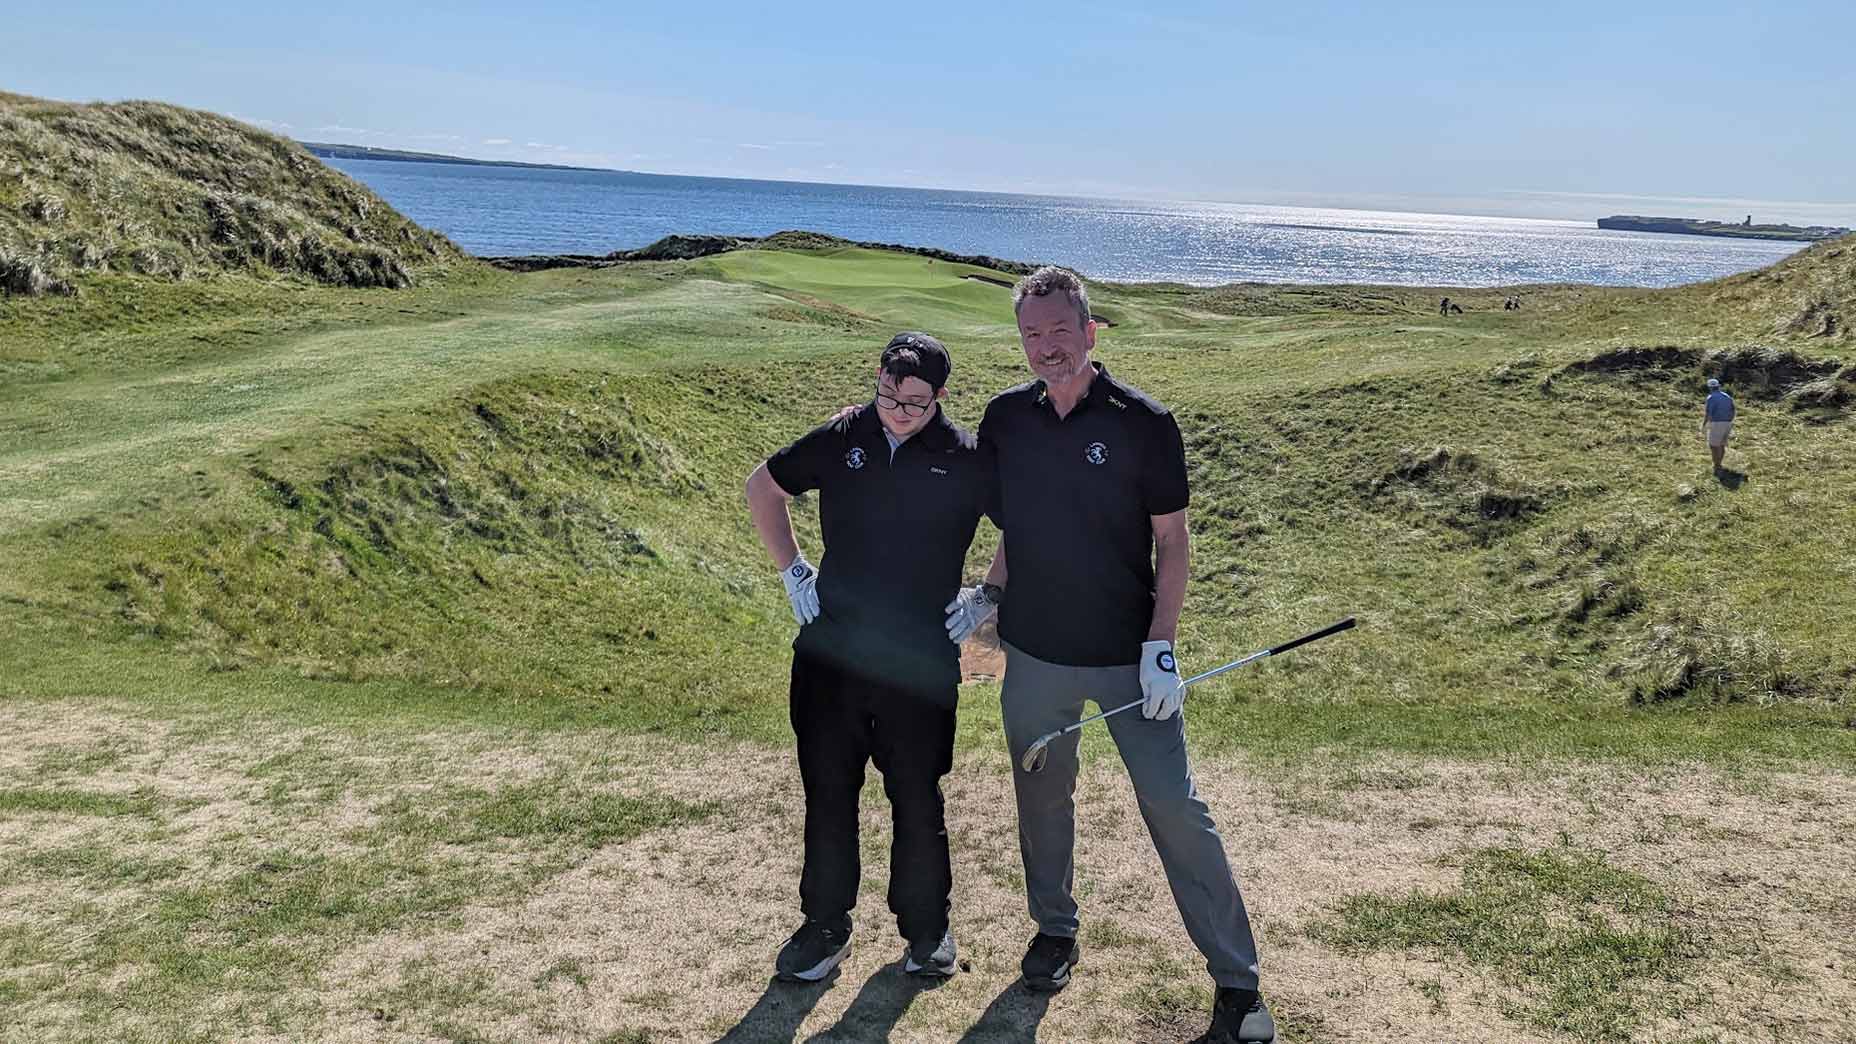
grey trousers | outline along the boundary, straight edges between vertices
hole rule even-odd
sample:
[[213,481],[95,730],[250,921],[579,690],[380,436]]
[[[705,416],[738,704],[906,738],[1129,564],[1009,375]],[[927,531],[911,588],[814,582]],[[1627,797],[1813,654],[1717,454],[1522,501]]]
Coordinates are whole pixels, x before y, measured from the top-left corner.
[[[1031,775],[1018,766],[1023,752],[1036,738],[1079,721],[1087,698],[1107,710],[1141,697],[1138,666],[1070,667],[1039,660],[1007,643],[1002,698],[1004,724],[1014,771],[1020,842],[1031,915],[1041,933],[1074,938],[1078,929],[1078,907],[1073,897],[1074,793],[1078,769],[1079,732],[1051,742],[1044,770]],[[1192,778],[1185,744],[1184,711],[1165,721],[1147,720],[1136,707],[1106,721],[1133,784],[1135,795],[1190,939],[1206,958],[1208,970],[1218,986],[1257,990],[1259,973],[1254,937],[1221,839]]]

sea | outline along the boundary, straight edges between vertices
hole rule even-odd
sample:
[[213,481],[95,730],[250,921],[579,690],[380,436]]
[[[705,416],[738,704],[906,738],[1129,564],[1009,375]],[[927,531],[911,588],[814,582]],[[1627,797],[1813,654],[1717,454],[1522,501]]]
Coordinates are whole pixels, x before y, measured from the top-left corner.
[[959,253],[1065,265],[1096,279],[1213,285],[1230,282],[1349,283],[1469,287],[1562,282],[1663,288],[1763,267],[1800,249],[1797,243],[1602,230],[1587,222],[1203,202],[1142,201],[401,161],[329,159],[327,163],[367,185],[398,210],[480,256],[604,253],[640,247],[672,233],[756,236],[789,229],[820,231],[852,240],[935,247]]

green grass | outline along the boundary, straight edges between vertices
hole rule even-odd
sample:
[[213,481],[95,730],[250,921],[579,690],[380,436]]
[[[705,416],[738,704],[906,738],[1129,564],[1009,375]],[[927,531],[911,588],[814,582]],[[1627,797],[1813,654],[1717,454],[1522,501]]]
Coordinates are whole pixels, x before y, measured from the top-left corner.
[[127,795],[89,792],[76,790],[0,788],[0,816],[46,813],[89,816],[152,816],[158,805],[151,796],[143,794]]
[[[0,465],[0,627],[14,637],[8,692],[105,694],[123,670],[183,702],[221,688],[262,703],[408,707],[779,740],[787,618],[741,506],[739,482],[755,461],[843,403],[863,399],[873,350],[893,328],[924,326],[947,338],[957,357],[950,413],[971,424],[991,392],[1024,378],[1004,289],[962,278],[967,266],[847,247],[805,252],[742,251],[688,263],[462,278],[395,294],[222,282],[213,301],[156,283],[144,326],[66,341],[53,317],[97,302],[26,301],[9,320],[21,360],[64,343],[62,371],[10,384]],[[1105,286],[1096,295],[1119,323],[1101,337],[1100,358],[1174,406],[1188,437],[1196,560],[1180,648],[1188,663],[1217,661],[1351,613],[1363,622],[1354,634],[1195,693],[1194,716],[1206,746],[1268,751],[1383,748],[1431,753],[1705,757],[1849,756],[1848,590],[1840,549],[1856,536],[1856,512],[1829,492],[1856,481],[1846,415],[1807,413],[1782,394],[1743,397],[1738,490],[1715,485],[1693,433],[1694,393],[1673,370],[1569,370],[1605,352],[1590,315],[1641,293],[1543,289],[1520,317],[1489,311],[1438,324],[1415,292],[1248,295],[1239,317],[1205,309],[1200,290]],[[817,543],[813,506],[800,502],[802,540]],[[993,539],[985,528],[971,556],[977,574]]]
[[[541,764],[529,779],[462,779],[463,761],[401,780],[416,745],[495,735],[528,749],[591,729],[783,748],[790,614],[746,518],[741,481],[762,456],[868,392],[876,351],[895,329],[927,328],[954,350],[951,415],[971,425],[992,393],[1026,378],[1004,288],[960,277],[979,270],[913,255],[833,247],[517,276],[458,266],[398,292],[291,282],[254,269],[194,282],[93,274],[82,296],[0,300],[0,711],[131,707],[167,738],[96,737],[35,751],[0,796],[0,825],[56,822],[75,832],[0,858],[0,882],[99,893],[37,924],[0,924],[0,1004],[61,1003],[106,1019],[111,975],[134,981],[146,1017],[95,1024],[125,1039],[200,1039],[305,1026],[318,962],[357,942],[438,925],[494,898],[531,895],[599,850],[693,823],[729,830],[737,811],[635,791],[614,765]],[[1358,630],[1195,690],[1188,711],[1195,755],[1242,758],[1279,810],[1346,824],[1361,816],[1355,796],[1430,787],[1424,758],[1652,765],[1707,763],[1756,788],[1766,772],[1856,766],[1849,553],[1856,534],[1847,341],[1780,329],[1792,298],[1749,298],[1770,275],[1662,292],[1530,287],[1525,313],[1502,314],[1499,291],[1458,293],[1471,313],[1441,322],[1427,289],[1095,286],[1102,361],[1175,408],[1188,442],[1195,560],[1179,649],[1187,667],[1223,661],[1351,614]],[[1432,953],[1507,982],[1517,1019],[1628,1037],[1640,1000],[1687,973],[1686,939],[1666,923],[1672,896],[1601,858],[1568,849],[1468,851],[1456,891],[1345,901],[1324,937],[1333,946]],[[197,798],[102,785],[158,745],[225,744],[229,735],[252,747],[238,791],[257,815],[299,825],[357,800],[369,818],[325,849],[287,845],[261,829],[190,849],[176,844]],[[369,1009],[455,1040],[490,1035],[456,1007],[517,1004],[440,961],[366,1000]],[[1103,918],[1087,941],[1155,965],[1117,995],[1153,1029],[1193,1029],[1206,1000],[1145,936]],[[1703,367],[1734,367],[1743,413],[1729,461],[1743,481],[1715,482],[1695,433]],[[996,685],[963,690],[960,750],[1000,749]],[[1837,286],[1850,258],[1816,247],[1781,272],[1787,286]],[[555,954],[522,974],[559,990],[597,971]],[[1284,1004],[1286,1022],[1318,1038],[1325,1018],[1308,993]],[[230,974],[243,985],[203,1028],[191,1016]],[[1628,366],[1615,349],[1661,344],[1691,353]],[[816,503],[795,507],[802,545],[817,551]],[[1827,355],[1836,365],[1808,381],[1768,380]],[[1424,997],[1441,1010],[1477,1003],[1437,983]],[[984,525],[967,570],[977,577],[995,538]],[[1085,757],[1110,757],[1105,733],[1089,733]]]
[[[1462,859],[1460,889],[1444,893],[1417,892],[1401,897],[1358,894],[1339,903],[1335,920],[1315,926],[1313,933],[1323,941],[1360,952],[1430,950],[1461,958],[1473,967],[1492,971],[1521,997],[1509,1014],[1541,1027],[1588,1040],[1629,1040],[1638,1023],[1654,1012],[1644,985],[1681,982],[1684,967],[1703,958],[1677,916],[1671,898],[1647,877],[1609,865],[1603,854],[1562,848],[1533,852],[1498,846],[1467,853]],[[1433,1001],[1442,1004],[1441,987]]]
[[516,839],[535,843],[560,842],[589,846],[622,843],[647,831],[673,825],[700,823],[718,810],[714,805],[690,805],[657,797],[645,798],[596,792],[588,793],[572,779],[554,779],[489,791],[471,787],[435,798],[426,795],[386,807],[390,831],[450,845],[468,845],[493,839]]
[[[621,845],[653,830],[707,821],[721,810],[652,794],[626,795],[604,791],[595,772],[493,788],[446,786],[414,796],[396,792],[397,777],[369,773],[351,752],[326,759],[253,765],[252,780],[280,773],[312,791],[335,775],[333,789],[279,810],[301,824],[344,794],[372,795],[372,821],[333,835],[319,826],[314,840],[266,837],[249,823],[193,843],[168,811],[146,799],[113,798],[76,791],[0,791],[0,822],[15,814],[138,816],[150,821],[138,829],[88,834],[73,843],[32,848],[0,858],[0,881],[32,896],[62,886],[88,897],[0,934],[0,956],[22,973],[0,993],[6,1004],[56,996],[61,1003],[93,1006],[116,1039],[210,1039],[252,1024],[289,1025],[303,1014],[301,991],[312,988],[330,960],[354,942],[441,923],[465,909],[523,893],[607,846]],[[477,992],[452,969],[434,967],[368,1003],[386,1008],[435,1004],[439,1010]],[[133,981],[138,1003],[132,1012],[116,1010],[102,981]],[[196,1001],[234,982],[237,996],[202,1023]],[[238,724],[219,721],[202,734],[222,738]],[[366,759],[380,759],[389,749],[378,742],[367,748]],[[552,973],[574,977],[574,967],[563,964]]]
[[0,93],[0,292],[75,295],[93,290],[97,275],[128,271],[160,279],[195,279],[228,272],[290,277],[335,286],[403,287],[434,271],[474,266],[450,241],[409,221],[354,181],[327,167],[294,142],[217,115],[150,102],[74,105]]

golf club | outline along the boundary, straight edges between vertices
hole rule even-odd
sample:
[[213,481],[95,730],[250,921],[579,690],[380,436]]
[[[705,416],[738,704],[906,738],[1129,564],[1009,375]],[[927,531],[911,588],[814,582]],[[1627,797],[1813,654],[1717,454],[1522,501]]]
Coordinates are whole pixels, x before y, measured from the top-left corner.
[[[1182,683],[1188,687],[1238,668],[1257,660],[1282,653],[1316,640],[1353,628],[1356,622],[1353,617],[1348,617],[1325,628],[1271,648],[1253,653],[1233,662],[1193,676]],[[1144,697],[1115,708],[1102,712],[1039,738],[1026,749],[1020,763],[1026,773],[1040,772],[1047,761],[1048,746],[1051,742],[1086,725],[1136,707],[1146,701]]]

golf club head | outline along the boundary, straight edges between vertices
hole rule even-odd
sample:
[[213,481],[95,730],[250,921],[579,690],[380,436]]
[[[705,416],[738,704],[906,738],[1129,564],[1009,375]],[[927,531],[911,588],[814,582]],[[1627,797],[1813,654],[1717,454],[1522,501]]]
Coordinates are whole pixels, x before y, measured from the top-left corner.
[[1021,759],[1021,767],[1027,774],[1034,774],[1040,772],[1046,764],[1051,736],[1045,736],[1040,738],[1028,747]]

